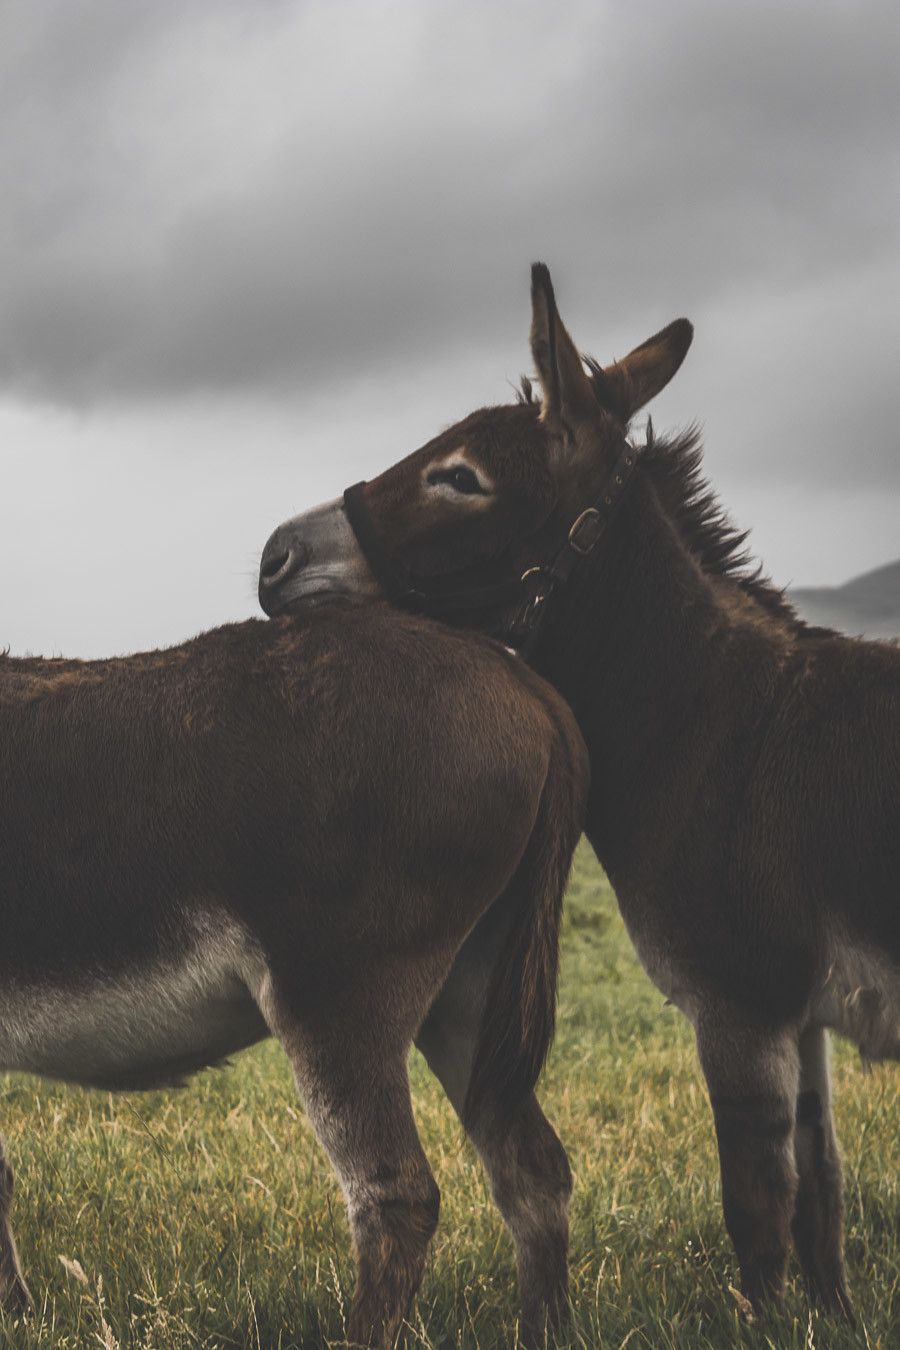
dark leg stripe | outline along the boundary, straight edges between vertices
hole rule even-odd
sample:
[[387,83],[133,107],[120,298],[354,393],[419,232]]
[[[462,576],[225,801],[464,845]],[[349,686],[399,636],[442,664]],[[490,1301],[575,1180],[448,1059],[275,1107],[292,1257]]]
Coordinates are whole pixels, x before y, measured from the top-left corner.
[[718,1096],[712,1099],[717,1130],[720,1139],[724,1143],[735,1141],[751,1136],[756,1139],[779,1140],[786,1138],[794,1129],[794,1120],[785,1110],[785,1102],[780,1098],[760,1094],[751,1096],[722,1098]]
[[799,1095],[797,1103],[797,1124],[803,1126],[819,1126],[822,1122],[822,1103],[819,1093],[814,1090],[806,1090]]

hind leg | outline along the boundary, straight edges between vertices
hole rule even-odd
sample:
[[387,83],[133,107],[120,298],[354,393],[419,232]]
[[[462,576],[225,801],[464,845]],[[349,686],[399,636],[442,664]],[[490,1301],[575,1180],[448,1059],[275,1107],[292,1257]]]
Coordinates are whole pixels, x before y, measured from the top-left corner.
[[24,1313],[33,1306],[31,1297],[22,1273],[10,1221],[10,1214],[14,1182],[13,1171],[5,1155],[4,1142],[0,1139],[0,1303],[7,1311]]
[[423,1273],[428,1245],[438,1222],[439,1192],[421,1146],[412,1113],[406,1063],[412,1035],[399,1027],[386,1002],[400,985],[400,971],[373,971],[369,979],[383,998],[344,998],[332,1004],[327,1015],[310,1018],[299,1015],[291,990],[270,981],[261,993],[260,1006],[291,1061],[301,1098],[312,1124],[338,1175],[346,1199],[358,1265],[358,1277],[347,1328],[351,1344],[394,1346],[402,1332],[402,1324]]
[[498,905],[479,925],[461,950],[440,995],[416,1037],[417,1044],[463,1122],[485,1166],[496,1202],[514,1240],[525,1327],[532,1337],[540,1337],[545,1325],[558,1323],[567,1304],[568,1203],[573,1183],[566,1153],[532,1092],[507,1121],[488,1104],[475,1121],[465,1116],[465,1098],[476,1047],[486,989],[509,920]]
[[809,1027],[800,1038],[801,1073],[795,1134],[795,1152],[799,1183],[792,1227],[794,1240],[810,1295],[819,1301],[827,1311],[852,1316],[843,1258],[843,1204],[841,1164],[832,1115],[827,1034],[823,1028]]
[[708,1008],[698,1020],[696,1029],[699,1052],[713,1107],[720,1161],[724,1217],[738,1257],[744,1292],[758,1311],[768,1299],[779,1300],[783,1292],[797,1185],[794,1145],[795,1110],[799,1083],[799,1060],[796,1037],[792,1032],[767,1032],[735,1022],[728,1014],[723,1017]]
[[544,1344],[544,1331],[560,1326],[568,1305],[568,1205],[572,1187],[572,1174],[565,1150],[533,1094],[529,1095],[505,1126],[488,1117],[467,1125],[468,1131],[482,1159],[490,1179],[493,1196],[515,1242],[518,1280],[526,1341]]

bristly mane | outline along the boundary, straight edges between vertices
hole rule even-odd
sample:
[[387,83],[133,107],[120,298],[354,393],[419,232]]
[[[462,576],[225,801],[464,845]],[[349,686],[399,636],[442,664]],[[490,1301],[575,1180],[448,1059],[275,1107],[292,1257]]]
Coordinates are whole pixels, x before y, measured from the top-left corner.
[[523,374],[520,378],[520,383],[518,389],[516,389],[516,400],[517,404],[522,405],[534,406],[536,408],[540,408],[540,401],[535,392],[533,382],[528,376]]
[[656,439],[651,422],[648,418],[645,449],[642,460],[666,509],[687,547],[706,572],[733,582],[771,614],[799,630],[806,627],[784,594],[763,571],[762,564],[754,561],[746,547],[749,532],[736,527],[702,474],[702,447],[699,428],[695,425],[672,437]]

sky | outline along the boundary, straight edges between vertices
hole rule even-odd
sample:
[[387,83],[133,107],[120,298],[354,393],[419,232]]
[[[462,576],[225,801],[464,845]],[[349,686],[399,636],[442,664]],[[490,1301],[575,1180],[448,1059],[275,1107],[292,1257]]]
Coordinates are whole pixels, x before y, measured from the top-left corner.
[[99,656],[175,643],[204,628],[256,614],[256,564],[273,526],[396,460],[478,405],[505,401],[528,366],[529,264],[538,257],[550,264],[562,313],[579,346],[606,363],[683,313],[695,323],[695,343],[679,375],[651,408],[657,430],[702,422],[709,477],[779,583],[832,584],[900,556],[900,464],[894,406],[900,348],[900,28],[893,3],[634,0],[599,3],[336,0],[3,0],[0,22],[0,644],[13,652]]

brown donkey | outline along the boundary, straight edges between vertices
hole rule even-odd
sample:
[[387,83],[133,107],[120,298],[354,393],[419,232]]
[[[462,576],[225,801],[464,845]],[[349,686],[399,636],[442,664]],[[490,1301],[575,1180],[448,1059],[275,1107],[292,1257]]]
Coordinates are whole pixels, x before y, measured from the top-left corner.
[[283,525],[274,543],[283,565],[268,606],[289,605],[304,594],[306,561],[320,588],[382,589],[395,601],[500,635],[528,650],[535,666],[567,697],[585,737],[593,770],[586,831],[614,886],[625,920],[648,974],[692,1022],[715,1116],[726,1221],[753,1305],[782,1293],[791,1234],[811,1292],[830,1310],[850,1312],[843,1261],[840,1163],[831,1114],[826,1027],[853,1038],[866,1057],[898,1057],[900,1042],[900,649],[803,626],[778,590],[747,564],[742,545],[702,478],[695,435],[634,447],[626,437],[628,421],[676,372],[692,339],[691,326],[680,319],[609,368],[583,364],[557,313],[548,271],[538,264],[533,271],[532,349],[543,393],[539,404],[525,380],[520,404],[477,411],[373,481],[349,490],[344,500]]
[[[394,1342],[422,1271],[440,1200],[411,1113],[406,1060],[418,1034],[490,1169],[500,1205],[516,1236],[526,1314],[535,1324],[564,1300],[569,1171],[564,1151],[534,1100],[532,1089],[552,1034],[559,913],[571,856],[583,822],[587,766],[583,744],[566,705],[545,683],[496,644],[373,604],[337,603],[309,615],[223,627],[172,650],[109,661],[0,660],[0,1066],[105,1088],[132,1089],[169,1084],[273,1033],[285,1047],[309,1118],[341,1178],[360,1266],[348,1331],[353,1342]],[[7,1307],[29,1302],[9,1223],[12,1172],[0,1151],[0,1293]],[[482,1091],[465,1094],[474,1063]]]

